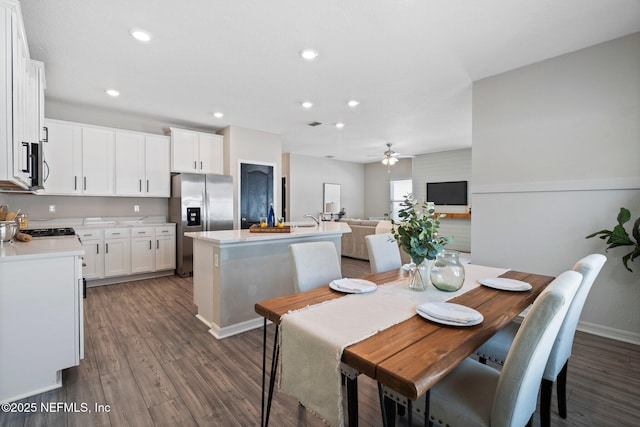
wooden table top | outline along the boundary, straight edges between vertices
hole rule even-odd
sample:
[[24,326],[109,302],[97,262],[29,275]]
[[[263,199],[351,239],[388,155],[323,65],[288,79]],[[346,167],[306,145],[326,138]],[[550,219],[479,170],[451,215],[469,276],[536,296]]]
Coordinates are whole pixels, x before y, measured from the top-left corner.
[[[342,358],[343,362],[386,386],[411,399],[415,399],[424,393],[499,330],[505,326],[534,301],[537,296],[554,278],[547,276],[514,271],[509,271],[500,276],[521,280],[532,284],[532,290],[523,292],[502,291],[480,286],[449,301],[477,309],[483,314],[484,320],[481,324],[470,327],[454,327],[433,323],[417,315],[358,343],[345,348]],[[333,290],[327,285],[310,291],[274,298],[255,304],[255,312],[279,325],[282,316],[288,312],[314,304],[344,296],[344,294]],[[367,275],[362,278],[378,284],[393,282],[409,276],[402,268],[391,271]]]

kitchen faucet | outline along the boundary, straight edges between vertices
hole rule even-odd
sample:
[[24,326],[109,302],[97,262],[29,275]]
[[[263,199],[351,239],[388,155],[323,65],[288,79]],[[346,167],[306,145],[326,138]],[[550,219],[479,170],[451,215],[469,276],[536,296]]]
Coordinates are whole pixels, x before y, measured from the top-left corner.
[[309,217],[313,219],[316,223],[318,225],[320,225],[320,221],[319,218],[317,218],[310,214],[305,214],[304,217]]

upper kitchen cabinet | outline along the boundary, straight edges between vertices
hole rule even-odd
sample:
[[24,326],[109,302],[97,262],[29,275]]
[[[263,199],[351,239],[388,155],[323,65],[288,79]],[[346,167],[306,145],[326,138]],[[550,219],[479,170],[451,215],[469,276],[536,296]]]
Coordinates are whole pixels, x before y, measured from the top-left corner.
[[171,132],[171,172],[179,172],[209,174],[223,174],[223,137],[219,135],[205,133],[175,128],[170,128]]
[[36,189],[40,187],[42,175],[41,165],[40,134],[42,124],[40,118],[43,110],[44,68],[41,62],[31,61],[18,1],[4,0],[0,4],[0,18],[2,22],[0,29],[0,97],[3,101],[0,105],[0,150],[2,154],[0,162],[0,188],[9,190]]
[[82,187],[81,183],[83,170],[82,163],[82,126],[71,123],[52,120],[47,120],[45,124],[47,130],[48,138],[44,145],[45,171],[45,194],[57,194],[78,195],[82,194]]
[[93,127],[74,123],[47,119],[46,124],[48,139],[44,146],[45,168],[45,194],[87,195],[98,196],[114,195],[115,130],[107,128]]
[[83,194],[87,195],[100,196],[113,195],[114,191],[115,137],[115,131],[111,129],[102,128],[82,127],[82,159],[83,171],[82,184]]
[[120,196],[133,196],[170,197],[170,141],[169,137],[158,135],[151,135],[133,132],[116,131],[115,171],[116,183],[116,194]]

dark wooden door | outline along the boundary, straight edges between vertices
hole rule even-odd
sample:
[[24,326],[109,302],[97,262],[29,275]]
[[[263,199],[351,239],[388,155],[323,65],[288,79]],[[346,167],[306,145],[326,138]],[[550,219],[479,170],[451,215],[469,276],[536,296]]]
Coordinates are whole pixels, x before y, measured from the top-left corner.
[[268,213],[270,204],[274,202],[274,197],[273,190],[274,186],[273,175],[273,166],[250,164],[242,163],[240,178],[241,192],[240,196],[241,200],[241,228],[245,229],[250,227],[253,224],[258,224],[262,216],[266,217]]

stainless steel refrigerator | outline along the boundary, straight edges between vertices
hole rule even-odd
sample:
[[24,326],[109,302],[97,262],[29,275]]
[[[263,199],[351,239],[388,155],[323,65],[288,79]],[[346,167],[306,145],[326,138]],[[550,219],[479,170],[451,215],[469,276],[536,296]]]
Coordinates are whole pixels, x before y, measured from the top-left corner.
[[193,239],[184,237],[184,232],[195,232],[225,230],[233,229],[233,195],[232,176],[184,173],[171,176],[171,197],[169,203],[169,215],[170,221],[176,223],[177,232],[176,245],[176,274],[185,277],[193,274]]

